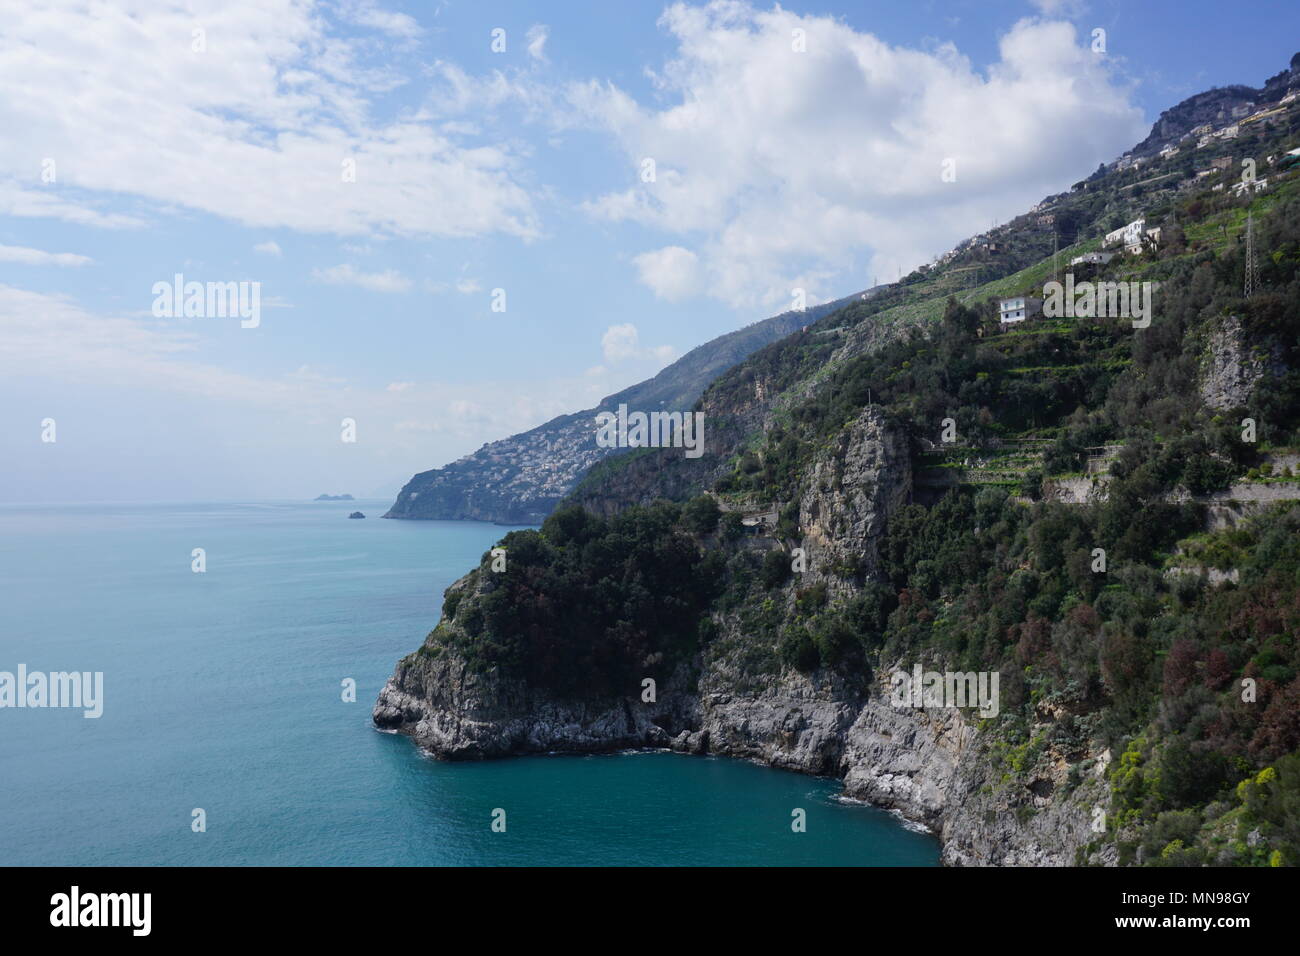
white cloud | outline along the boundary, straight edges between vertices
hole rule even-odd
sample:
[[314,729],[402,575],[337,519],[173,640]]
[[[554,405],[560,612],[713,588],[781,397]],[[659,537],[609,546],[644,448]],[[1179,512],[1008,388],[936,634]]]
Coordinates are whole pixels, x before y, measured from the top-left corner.
[[[737,307],[785,303],[796,285],[821,293],[815,282],[870,285],[873,275],[890,280],[970,235],[979,233],[1114,157],[1145,135],[1146,125],[1128,95],[1068,23],[1022,20],[1000,39],[1000,60],[981,73],[951,43],[921,50],[890,45],[837,20],[719,0],[701,7],[672,4],[659,21],[678,43],[675,57],[653,76],[659,98],[645,105],[610,83],[590,82],[569,87],[568,100],[584,117],[612,133],[626,158],[631,189],[594,197],[585,207],[596,218],[636,222],[672,236],[689,237],[693,253],[672,245],[636,259],[642,281],[667,298],[705,292]],[[656,160],[655,182],[641,183],[637,174],[644,158]],[[956,160],[956,182],[944,182],[940,174],[945,158]],[[806,32],[806,52],[792,50],[793,29]]]
[[[672,346],[641,347],[639,337],[639,332],[634,323],[609,326],[602,338],[602,350],[605,361],[612,364],[632,359],[651,359],[665,363],[674,357],[675,351]],[[587,371],[591,373],[597,370],[604,371],[599,365]]]
[[[100,212],[99,199],[199,210],[256,228],[280,227],[327,234],[462,237],[500,233],[530,239],[540,231],[530,189],[520,178],[520,149],[440,126],[426,111],[410,111],[388,119],[378,114],[377,98],[408,81],[398,62],[376,52],[373,38],[345,38],[330,19],[331,12],[361,20],[390,35],[408,36],[415,22],[364,2],[324,8],[297,0],[119,0],[111,4],[46,4],[7,16],[0,56],[0,130],[22,130],[24,147],[0,150],[0,211],[26,216],[48,216],[106,226],[137,225],[140,215]],[[44,157],[55,160],[58,176],[52,184],[39,182]],[[192,31],[201,24],[206,49],[195,52]],[[345,181],[346,161],[355,162],[355,181]]]
[[404,14],[380,9],[373,0],[347,0],[340,7],[341,16],[358,25],[371,28],[398,38],[412,39],[421,35],[423,31],[411,16]]
[[1073,19],[1087,12],[1088,6],[1085,0],[1030,0],[1031,4],[1043,14],[1049,17]]
[[352,265],[344,263],[327,269],[314,269],[312,275],[319,281],[339,285],[352,285],[375,292],[392,293],[408,292],[412,286],[411,280],[392,269],[376,273],[368,273],[357,270]]
[[282,255],[282,251],[277,242],[268,240],[257,244],[252,247],[256,253],[278,257]]
[[701,272],[697,255],[693,252],[680,246],[669,246],[658,250],[644,253],[634,257],[633,261],[638,270],[640,281],[651,289],[658,296],[671,302],[681,301],[698,293],[701,285]]
[[538,24],[530,27],[526,33],[527,47],[528,54],[535,60],[546,61],[544,49],[549,36],[549,30],[547,26]]
[[618,362],[630,357],[635,354],[639,336],[638,330],[634,324],[629,323],[624,325],[610,326],[602,337],[602,349],[606,360],[612,362]]
[[473,294],[481,291],[481,285],[479,280],[471,278],[463,278],[457,280],[455,284],[457,291],[466,295]]
[[0,262],[9,262],[27,265],[83,266],[94,261],[86,256],[68,253],[51,253],[36,249],[16,246],[0,245]]
[[[105,213],[94,207],[99,203],[80,198],[74,198],[67,190],[61,195],[54,185],[37,188],[26,188],[13,179],[5,179],[3,171],[4,159],[0,156],[0,214],[28,218],[52,218],[75,224],[114,229],[140,228],[146,224],[144,220],[132,215],[121,213]],[[0,88],[0,104],[4,94]]]

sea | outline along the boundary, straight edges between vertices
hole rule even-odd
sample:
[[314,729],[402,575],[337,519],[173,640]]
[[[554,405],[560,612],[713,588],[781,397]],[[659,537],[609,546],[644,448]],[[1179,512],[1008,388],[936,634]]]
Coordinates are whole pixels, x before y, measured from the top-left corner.
[[938,840],[893,814],[842,798],[840,783],[730,759],[645,751],[594,756],[548,755],[466,763],[431,760],[405,737],[376,731],[369,719],[374,700],[399,658],[414,650],[437,621],[444,589],[477,562],[509,528],[474,522],[380,520],[389,501],[0,505],[0,672],[102,672],[101,717],[76,708],[0,707],[0,865],[157,866],[227,865],[798,866],[936,866]]

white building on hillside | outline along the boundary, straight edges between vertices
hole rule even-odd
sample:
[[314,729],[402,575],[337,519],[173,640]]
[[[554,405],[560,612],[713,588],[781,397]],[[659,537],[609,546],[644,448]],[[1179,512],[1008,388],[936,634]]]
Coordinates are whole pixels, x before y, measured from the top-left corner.
[[1145,232],[1145,219],[1141,218],[1107,234],[1103,240],[1103,246],[1122,244],[1126,246],[1141,242],[1141,238]]
[[1028,318],[1041,313],[1042,299],[1023,296],[1002,298],[999,303],[1000,315],[1000,324],[1007,325],[1022,322]]

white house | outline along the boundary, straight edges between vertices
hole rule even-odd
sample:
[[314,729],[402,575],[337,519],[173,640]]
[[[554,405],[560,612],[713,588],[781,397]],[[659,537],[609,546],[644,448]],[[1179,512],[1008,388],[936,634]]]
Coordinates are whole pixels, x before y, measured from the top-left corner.
[[1103,241],[1103,246],[1107,246],[1122,243],[1126,252],[1132,254],[1140,253],[1147,243],[1158,243],[1160,236],[1160,230],[1158,226],[1148,230],[1145,225],[1145,219],[1138,219],[1121,228],[1106,234]]
[[1073,258],[1070,262],[1070,265],[1087,264],[1108,264],[1113,258],[1115,254],[1107,252],[1089,252]]
[[1028,318],[1041,313],[1042,299],[1023,296],[1002,298],[999,303],[1000,317],[1000,324],[1007,325],[1022,322]]
[[1127,246],[1140,242],[1145,231],[1145,219],[1141,218],[1107,234],[1103,241],[1103,247],[1121,243]]
[[1153,246],[1158,245],[1161,233],[1160,227],[1156,227],[1140,232],[1126,240],[1125,253],[1133,255],[1140,254],[1149,245]]

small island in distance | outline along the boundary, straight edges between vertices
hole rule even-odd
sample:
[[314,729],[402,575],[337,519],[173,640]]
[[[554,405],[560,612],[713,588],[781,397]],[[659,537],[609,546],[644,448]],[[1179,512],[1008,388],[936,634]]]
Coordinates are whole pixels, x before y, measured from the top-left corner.
[[359,511],[355,511],[350,513],[348,517],[350,519],[364,519],[365,515]]
[[350,501],[354,500],[353,496],[349,494],[336,495],[322,494],[313,499],[315,501]]

